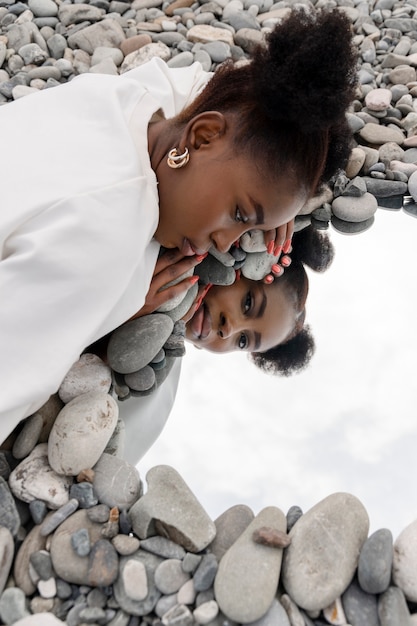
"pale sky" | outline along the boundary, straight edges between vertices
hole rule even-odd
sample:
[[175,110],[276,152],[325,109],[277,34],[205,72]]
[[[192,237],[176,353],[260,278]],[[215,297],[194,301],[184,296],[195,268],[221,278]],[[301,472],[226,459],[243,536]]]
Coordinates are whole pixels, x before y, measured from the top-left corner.
[[373,226],[366,232],[356,235],[339,234],[333,227],[328,231],[337,251],[331,269],[321,275],[310,273],[310,291],[307,317],[315,336],[317,350],[307,371],[287,379],[269,376],[258,371],[242,354],[212,355],[187,345],[176,402],[162,435],[138,465],[143,480],[149,467],[159,464],[172,465],[182,476],[213,519],[234,504],[248,504],[256,513],[266,506],[275,505],[285,512],[295,504],[306,510],[331,493],[345,491],[356,495],[367,508],[372,532],[381,527],[389,528],[395,536],[417,517],[417,383],[417,342],[415,306],[417,219],[401,211],[378,209]]

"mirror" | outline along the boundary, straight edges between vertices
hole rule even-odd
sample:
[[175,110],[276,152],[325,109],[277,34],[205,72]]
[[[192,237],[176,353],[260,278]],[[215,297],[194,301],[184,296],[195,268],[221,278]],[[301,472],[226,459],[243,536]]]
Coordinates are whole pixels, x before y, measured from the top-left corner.
[[262,373],[241,354],[215,355],[187,346],[176,402],[162,435],[137,466],[144,480],[147,469],[157,464],[169,464],[177,469],[213,519],[232,505],[247,504],[257,513],[262,507],[274,505],[286,512],[291,505],[298,505],[305,511],[329,494],[338,491],[347,491],[357,496],[367,509],[370,519],[370,533],[382,527],[390,529],[395,537],[417,517],[417,487],[413,478],[417,471],[416,439],[417,431],[417,334],[415,330],[415,283],[417,222],[412,213],[415,204],[396,211],[378,208],[373,225],[368,230],[356,235],[341,234],[330,225],[329,233],[336,252],[333,265],[322,275],[309,272],[310,284],[307,314],[316,342],[316,352],[306,371],[289,378],[276,378]]

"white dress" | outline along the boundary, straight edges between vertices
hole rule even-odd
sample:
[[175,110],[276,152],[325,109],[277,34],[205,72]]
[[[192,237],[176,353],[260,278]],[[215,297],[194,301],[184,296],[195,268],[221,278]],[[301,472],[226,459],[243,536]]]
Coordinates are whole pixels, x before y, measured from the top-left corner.
[[160,245],[152,238],[158,223],[158,197],[156,176],[151,168],[147,146],[147,127],[153,113],[162,107],[166,117],[173,117],[200,92],[210,77],[197,63],[188,68],[170,69],[158,58],[118,77],[93,74],[83,75],[64,85],[45,90],[0,107],[0,442],[4,440],[21,419],[33,413],[56,391],[66,373],[85,347],[123,323],[144,304]]

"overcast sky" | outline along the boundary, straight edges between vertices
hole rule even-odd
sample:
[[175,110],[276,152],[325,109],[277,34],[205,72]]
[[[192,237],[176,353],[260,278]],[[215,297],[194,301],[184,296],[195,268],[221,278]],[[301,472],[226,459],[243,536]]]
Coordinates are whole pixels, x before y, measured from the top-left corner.
[[358,235],[339,234],[333,227],[328,231],[336,248],[336,257],[330,269],[323,275],[310,274],[310,291],[307,317],[315,336],[317,351],[307,371],[288,379],[272,377],[261,373],[240,354],[222,356],[206,353],[188,345],[175,406],[162,435],[138,465],[142,478],[150,467],[162,463],[177,469],[213,519],[233,504],[248,504],[257,513],[265,506],[276,505],[286,513],[290,505],[299,505],[305,511],[324,497],[337,491],[346,491],[358,496],[370,515],[371,531],[384,527],[390,529],[395,536],[417,517],[417,382],[417,342],[415,305],[417,219],[403,212],[378,209],[373,227]]

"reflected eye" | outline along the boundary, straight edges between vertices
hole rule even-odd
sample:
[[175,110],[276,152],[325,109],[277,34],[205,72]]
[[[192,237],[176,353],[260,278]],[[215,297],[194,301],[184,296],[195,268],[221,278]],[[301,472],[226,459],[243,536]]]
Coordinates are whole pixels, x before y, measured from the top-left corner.
[[244,298],[243,310],[245,314],[249,312],[251,310],[253,302],[253,298],[251,292],[248,292],[246,295],[245,300]]
[[243,215],[239,207],[237,206],[235,210],[235,220],[236,222],[245,223],[248,221],[248,218]]
[[237,343],[239,349],[244,350],[248,345],[248,340],[247,336],[243,333],[239,336],[238,343],[238,345]]

